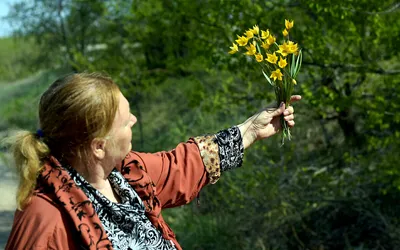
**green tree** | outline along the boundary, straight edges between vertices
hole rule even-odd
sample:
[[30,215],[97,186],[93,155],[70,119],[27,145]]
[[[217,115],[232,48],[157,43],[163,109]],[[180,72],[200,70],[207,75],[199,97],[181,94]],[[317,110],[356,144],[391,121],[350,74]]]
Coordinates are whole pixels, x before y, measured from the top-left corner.
[[398,15],[400,4],[395,1],[362,0],[355,2],[286,0],[263,1],[185,0],[163,1],[158,0],[54,1],[37,0],[30,5],[17,4],[10,17],[20,24],[19,34],[25,37],[36,37],[43,50],[43,54],[57,64],[68,64],[77,70],[106,71],[114,77],[135,107],[135,111],[146,126],[140,125],[138,129],[141,136],[133,141],[136,149],[150,151],[166,149],[196,133],[210,132],[240,122],[260,107],[273,101],[274,95],[254,62],[249,63],[246,57],[227,55],[229,47],[239,34],[256,24],[263,29],[271,29],[279,38],[285,18],[296,20],[291,35],[303,50],[304,60],[296,91],[303,95],[304,99],[296,108],[297,118],[293,141],[278,148],[279,137],[256,144],[246,152],[245,169],[226,173],[217,185],[206,188],[201,195],[202,207],[190,207],[166,212],[183,245],[189,249],[393,249],[399,245],[399,208],[392,203],[399,198],[400,172],[397,167],[400,134],[397,130],[400,121],[396,114],[399,107],[399,53],[398,49],[400,25]]
[[42,68],[60,64],[70,66],[75,69],[75,62],[74,53],[79,53],[85,55],[87,51],[93,49],[88,45],[96,45],[98,42],[98,35],[101,31],[99,20],[105,10],[104,2],[93,0],[89,1],[67,0],[36,0],[32,1],[20,1],[13,4],[10,12],[7,17],[11,24],[15,27],[14,36],[29,39],[34,39],[41,52],[39,57],[31,58],[32,62],[29,66]]

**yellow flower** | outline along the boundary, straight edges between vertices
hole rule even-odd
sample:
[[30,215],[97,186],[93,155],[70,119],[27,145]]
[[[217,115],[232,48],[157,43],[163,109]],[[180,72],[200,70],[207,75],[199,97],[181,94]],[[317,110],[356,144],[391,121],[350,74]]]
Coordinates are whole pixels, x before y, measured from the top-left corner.
[[252,29],[251,29],[247,31],[246,30],[245,34],[247,38],[248,39],[253,38],[254,35]]
[[284,41],[283,45],[278,45],[279,48],[280,49],[275,52],[282,54],[281,55],[285,57],[289,54],[289,50],[288,43],[287,45]]
[[292,82],[295,86],[297,83],[298,82],[294,79],[292,79]]
[[261,47],[265,49],[266,50],[268,50],[270,46],[268,43],[264,42],[262,42]]
[[257,61],[258,62],[262,62],[263,61],[263,57],[262,54],[258,53],[255,55],[255,57]]
[[281,73],[280,69],[276,69],[278,70],[273,71],[271,75],[270,74],[270,78],[273,78],[275,82],[276,79],[281,80],[282,80],[282,78],[283,74]]
[[235,40],[238,45],[241,46],[245,46],[247,44],[248,40],[248,38],[244,36],[238,36],[237,34],[238,38],[239,39]]
[[294,22],[293,19],[290,23],[290,21],[285,19],[285,26],[287,30],[289,30],[294,26]]
[[254,44],[250,44],[250,46],[246,47],[247,51],[245,54],[251,56],[251,55],[255,55],[256,53],[256,48]]
[[272,35],[267,38],[267,43],[270,45],[274,44],[276,40],[276,38]]
[[287,29],[284,29],[282,32],[282,33],[284,37],[288,36],[288,34],[289,34]]
[[271,63],[273,64],[277,64],[276,63],[278,59],[278,58],[275,53],[275,52],[272,54],[268,54],[267,52],[267,58],[266,60]]
[[286,59],[283,59],[281,56],[280,59],[278,63],[279,67],[282,68],[286,67],[287,63]]
[[258,35],[259,33],[259,28],[256,24],[255,27],[254,25],[252,31],[254,35]]
[[269,30],[265,30],[267,31],[261,31],[261,38],[263,39],[267,39],[269,36],[270,35]]
[[229,51],[229,54],[233,54],[237,52],[238,52],[238,47],[234,42],[232,47],[230,47],[231,51]]
[[287,45],[287,49],[288,53],[296,53],[298,50],[298,46],[297,42],[295,45],[294,42],[290,41],[289,41]]

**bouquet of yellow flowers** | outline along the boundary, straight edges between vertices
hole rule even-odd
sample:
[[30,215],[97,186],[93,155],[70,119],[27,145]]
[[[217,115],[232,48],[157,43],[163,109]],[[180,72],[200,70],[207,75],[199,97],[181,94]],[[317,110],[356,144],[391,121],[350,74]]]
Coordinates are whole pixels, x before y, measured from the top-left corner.
[[[283,37],[281,45],[276,42],[276,37],[268,30],[260,30],[257,24],[247,31],[241,36],[237,35],[238,39],[233,44],[229,53],[234,54],[245,47],[245,55],[253,57],[261,67],[263,75],[274,88],[276,97],[277,105],[283,102],[286,104],[286,108],[290,104],[290,100],[294,86],[297,83],[295,79],[300,69],[302,61],[302,54],[297,43],[295,43],[289,39],[289,32],[293,27],[294,21],[285,20],[285,28],[282,32]],[[282,144],[286,138],[290,141],[291,137],[289,127],[282,116],[283,137]]]

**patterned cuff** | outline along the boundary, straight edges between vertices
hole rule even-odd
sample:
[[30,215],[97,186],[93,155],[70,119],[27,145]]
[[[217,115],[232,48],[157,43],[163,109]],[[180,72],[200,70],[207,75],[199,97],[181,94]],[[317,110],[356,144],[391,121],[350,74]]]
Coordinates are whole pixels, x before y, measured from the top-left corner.
[[221,174],[220,171],[220,163],[218,149],[218,145],[216,141],[216,137],[213,135],[204,135],[206,136],[201,136],[195,137],[193,138],[197,145],[200,151],[200,154],[202,158],[205,168],[208,174],[209,180],[211,184],[215,184],[219,179]]
[[210,135],[200,136],[193,138],[197,144],[206,170],[208,174],[210,183],[214,184],[220,179],[221,172],[239,167],[241,167],[243,160],[244,153],[244,149],[242,139],[239,128],[236,126],[219,132],[215,135]]
[[243,161],[244,153],[244,148],[240,131],[238,127],[235,126],[228,129],[220,131],[215,135],[219,148],[219,155],[221,172],[236,168],[241,167]]

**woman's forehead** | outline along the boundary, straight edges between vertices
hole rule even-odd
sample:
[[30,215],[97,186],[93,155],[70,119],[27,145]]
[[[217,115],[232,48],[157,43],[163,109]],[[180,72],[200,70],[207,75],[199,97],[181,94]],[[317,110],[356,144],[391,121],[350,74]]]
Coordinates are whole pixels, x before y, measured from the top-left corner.
[[128,100],[124,97],[122,93],[120,93],[118,110],[117,111],[114,121],[115,125],[113,126],[120,126],[120,124],[124,124],[125,121],[128,115],[129,113],[130,115],[130,108]]
[[122,111],[128,110],[128,112],[130,108],[129,103],[128,101],[122,93],[120,93],[119,104],[119,109]]

